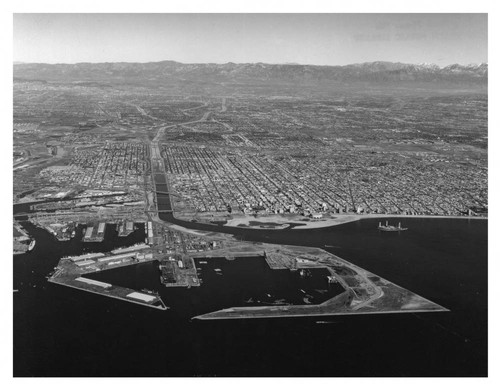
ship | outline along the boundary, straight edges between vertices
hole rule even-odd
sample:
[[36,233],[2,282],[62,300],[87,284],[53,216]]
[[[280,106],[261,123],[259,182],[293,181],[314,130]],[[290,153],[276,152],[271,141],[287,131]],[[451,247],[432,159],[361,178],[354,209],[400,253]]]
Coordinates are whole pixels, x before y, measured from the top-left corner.
[[408,229],[409,228],[404,228],[401,226],[401,222],[399,222],[398,226],[389,225],[388,222],[387,220],[384,226],[381,222],[379,222],[378,229],[382,231],[394,232],[395,231],[404,231]]
[[28,247],[28,251],[29,251],[33,250],[34,246],[35,248],[36,240],[31,240],[31,241]]

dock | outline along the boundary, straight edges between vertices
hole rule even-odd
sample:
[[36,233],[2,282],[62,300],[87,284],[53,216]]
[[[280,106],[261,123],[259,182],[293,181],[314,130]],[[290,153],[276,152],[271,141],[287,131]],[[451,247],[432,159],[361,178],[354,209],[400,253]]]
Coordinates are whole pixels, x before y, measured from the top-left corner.
[[166,310],[167,308],[159,295],[152,293],[146,293],[124,287],[118,286],[88,278],[85,275],[97,272],[125,266],[134,265],[144,262],[156,260],[149,246],[144,244],[115,250],[113,252],[118,254],[90,253],[82,255],[61,258],[55,270],[48,279],[49,282],[104,296],[161,310]]
[[104,235],[106,227],[106,223],[101,222],[96,224],[94,223],[87,225],[84,235],[82,239],[83,242],[102,242],[104,239]]
[[118,248],[114,250],[111,251],[112,254],[119,254],[124,253],[137,251],[145,249],[149,249],[152,248],[148,245],[143,243],[142,244],[138,244],[128,247],[122,248]]
[[187,287],[187,288],[200,286],[200,281],[197,275],[196,267],[193,258],[186,256],[177,256],[173,257],[170,257],[161,261],[160,268],[161,275],[160,276],[161,283],[166,287]]
[[104,296],[121,300],[126,302],[138,304],[143,306],[162,310],[166,310],[168,309],[159,296],[142,293],[132,289],[101,282],[92,279],[81,277],[74,278],[66,277],[52,277],[48,279],[49,282]]
[[338,257],[318,248],[287,246],[274,246],[270,244],[265,244],[266,260],[271,268],[275,269],[312,268],[326,268],[330,272],[329,281],[338,283],[344,288],[343,292],[319,304],[272,306],[255,306],[249,307],[235,306],[197,316],[192,319],[202,320],[239,319],[298,317],[371,314],[430,312],[445,312],[449,310],[431,301]]
[[62,260],[69,260],[73,262],[75,262],[92,259],[103,257],[105,255],[104,254],[99,252],[97,253],[89,253],[77,256],[71,256],[63,257]]
[[136,227],[135,227],[133,222],[131,221],[124,220],[117,223],[116,227],[118,232],[118,236],[121,237],[125,237],[129,235],[136,230]]

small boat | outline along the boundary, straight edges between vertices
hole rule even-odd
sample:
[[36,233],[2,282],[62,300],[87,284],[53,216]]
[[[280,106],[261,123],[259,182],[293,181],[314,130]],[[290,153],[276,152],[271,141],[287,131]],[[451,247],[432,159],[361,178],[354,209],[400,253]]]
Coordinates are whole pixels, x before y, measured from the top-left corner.
[[380,223],[379,221],[378,229],[382,231],[386,231],[390,232],[397,231],[404,231],[408,229],[409,228],[404,228],[401,226],[401,222],[399,222],[398,226],[389,225],[387,220],[385,225],[382,225],[381,221]]
[[28,251],[29,251],[33,250],[34,246],[35,248],[36,240],[31,240],[31,241],[28,247]]

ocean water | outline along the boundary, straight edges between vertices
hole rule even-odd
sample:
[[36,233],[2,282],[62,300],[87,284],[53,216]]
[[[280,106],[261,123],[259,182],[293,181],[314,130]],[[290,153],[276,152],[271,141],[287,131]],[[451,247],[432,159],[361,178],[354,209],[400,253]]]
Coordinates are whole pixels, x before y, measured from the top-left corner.
[[365,220],[318,230],[243,230],[210,225],[197,227],[239,234],[245,240],[321,247],[451,310],[447,313],[398,314],[337,317],[319,320],[310,318],[198,321],[189,319],[195,314],[245,298],[260,287],[251,283],[260,263],[247,261],[245,285],[228,281],[230,264],[223,259],[209,265],[222,267],[223,276],[216,276],[209,268],[200,270],[205,285],[195,290],[161,288],[157,269],[153,264],[124,268],[105,275],[119,282],[139,288],[159,289],[170,310],[160,311],[48,283],[45,278],[62,256],[87,250],[100,251],[144,240],[143,228],[123,240],[108,228],[104,244],[84,244],[76,240],[60,244],[42,229],[27,227],[37,240],[35,251],[14,258],[14,300],[14,376],[483,376],[487,375],[487,220],[429,219],[402,219],[409,230],[401,233],[385,233],[377,230],[378,220]]

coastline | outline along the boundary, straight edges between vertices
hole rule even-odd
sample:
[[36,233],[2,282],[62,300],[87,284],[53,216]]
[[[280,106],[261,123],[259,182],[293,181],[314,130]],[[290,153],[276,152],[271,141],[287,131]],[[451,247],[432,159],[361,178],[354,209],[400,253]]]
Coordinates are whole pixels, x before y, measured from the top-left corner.
[[[259,225],[250,225],[250,222],[254,221],[262,223],[287,224],[292,223],[305,224],[293,226],[291,230],[300,230],[325,228],[366,219],[395,218],[422,218],[455,219],[482,220],[488,220],[488,217],[476,216],[420,215],[381,214],[340,214],[333,216],[328,216],[319,220],[308,220],[304,221],[305,216],[295,215],[284,215],[261,215],[256,217],[252,215],[239,215],[227,221],[223,226],[247,229],[268,230],[282,230],[284,227],[277,226],[273,228],[266,228]],[[174,218],[176,218],[174,212]],[[181,217],[179,220],[183,220]]]

